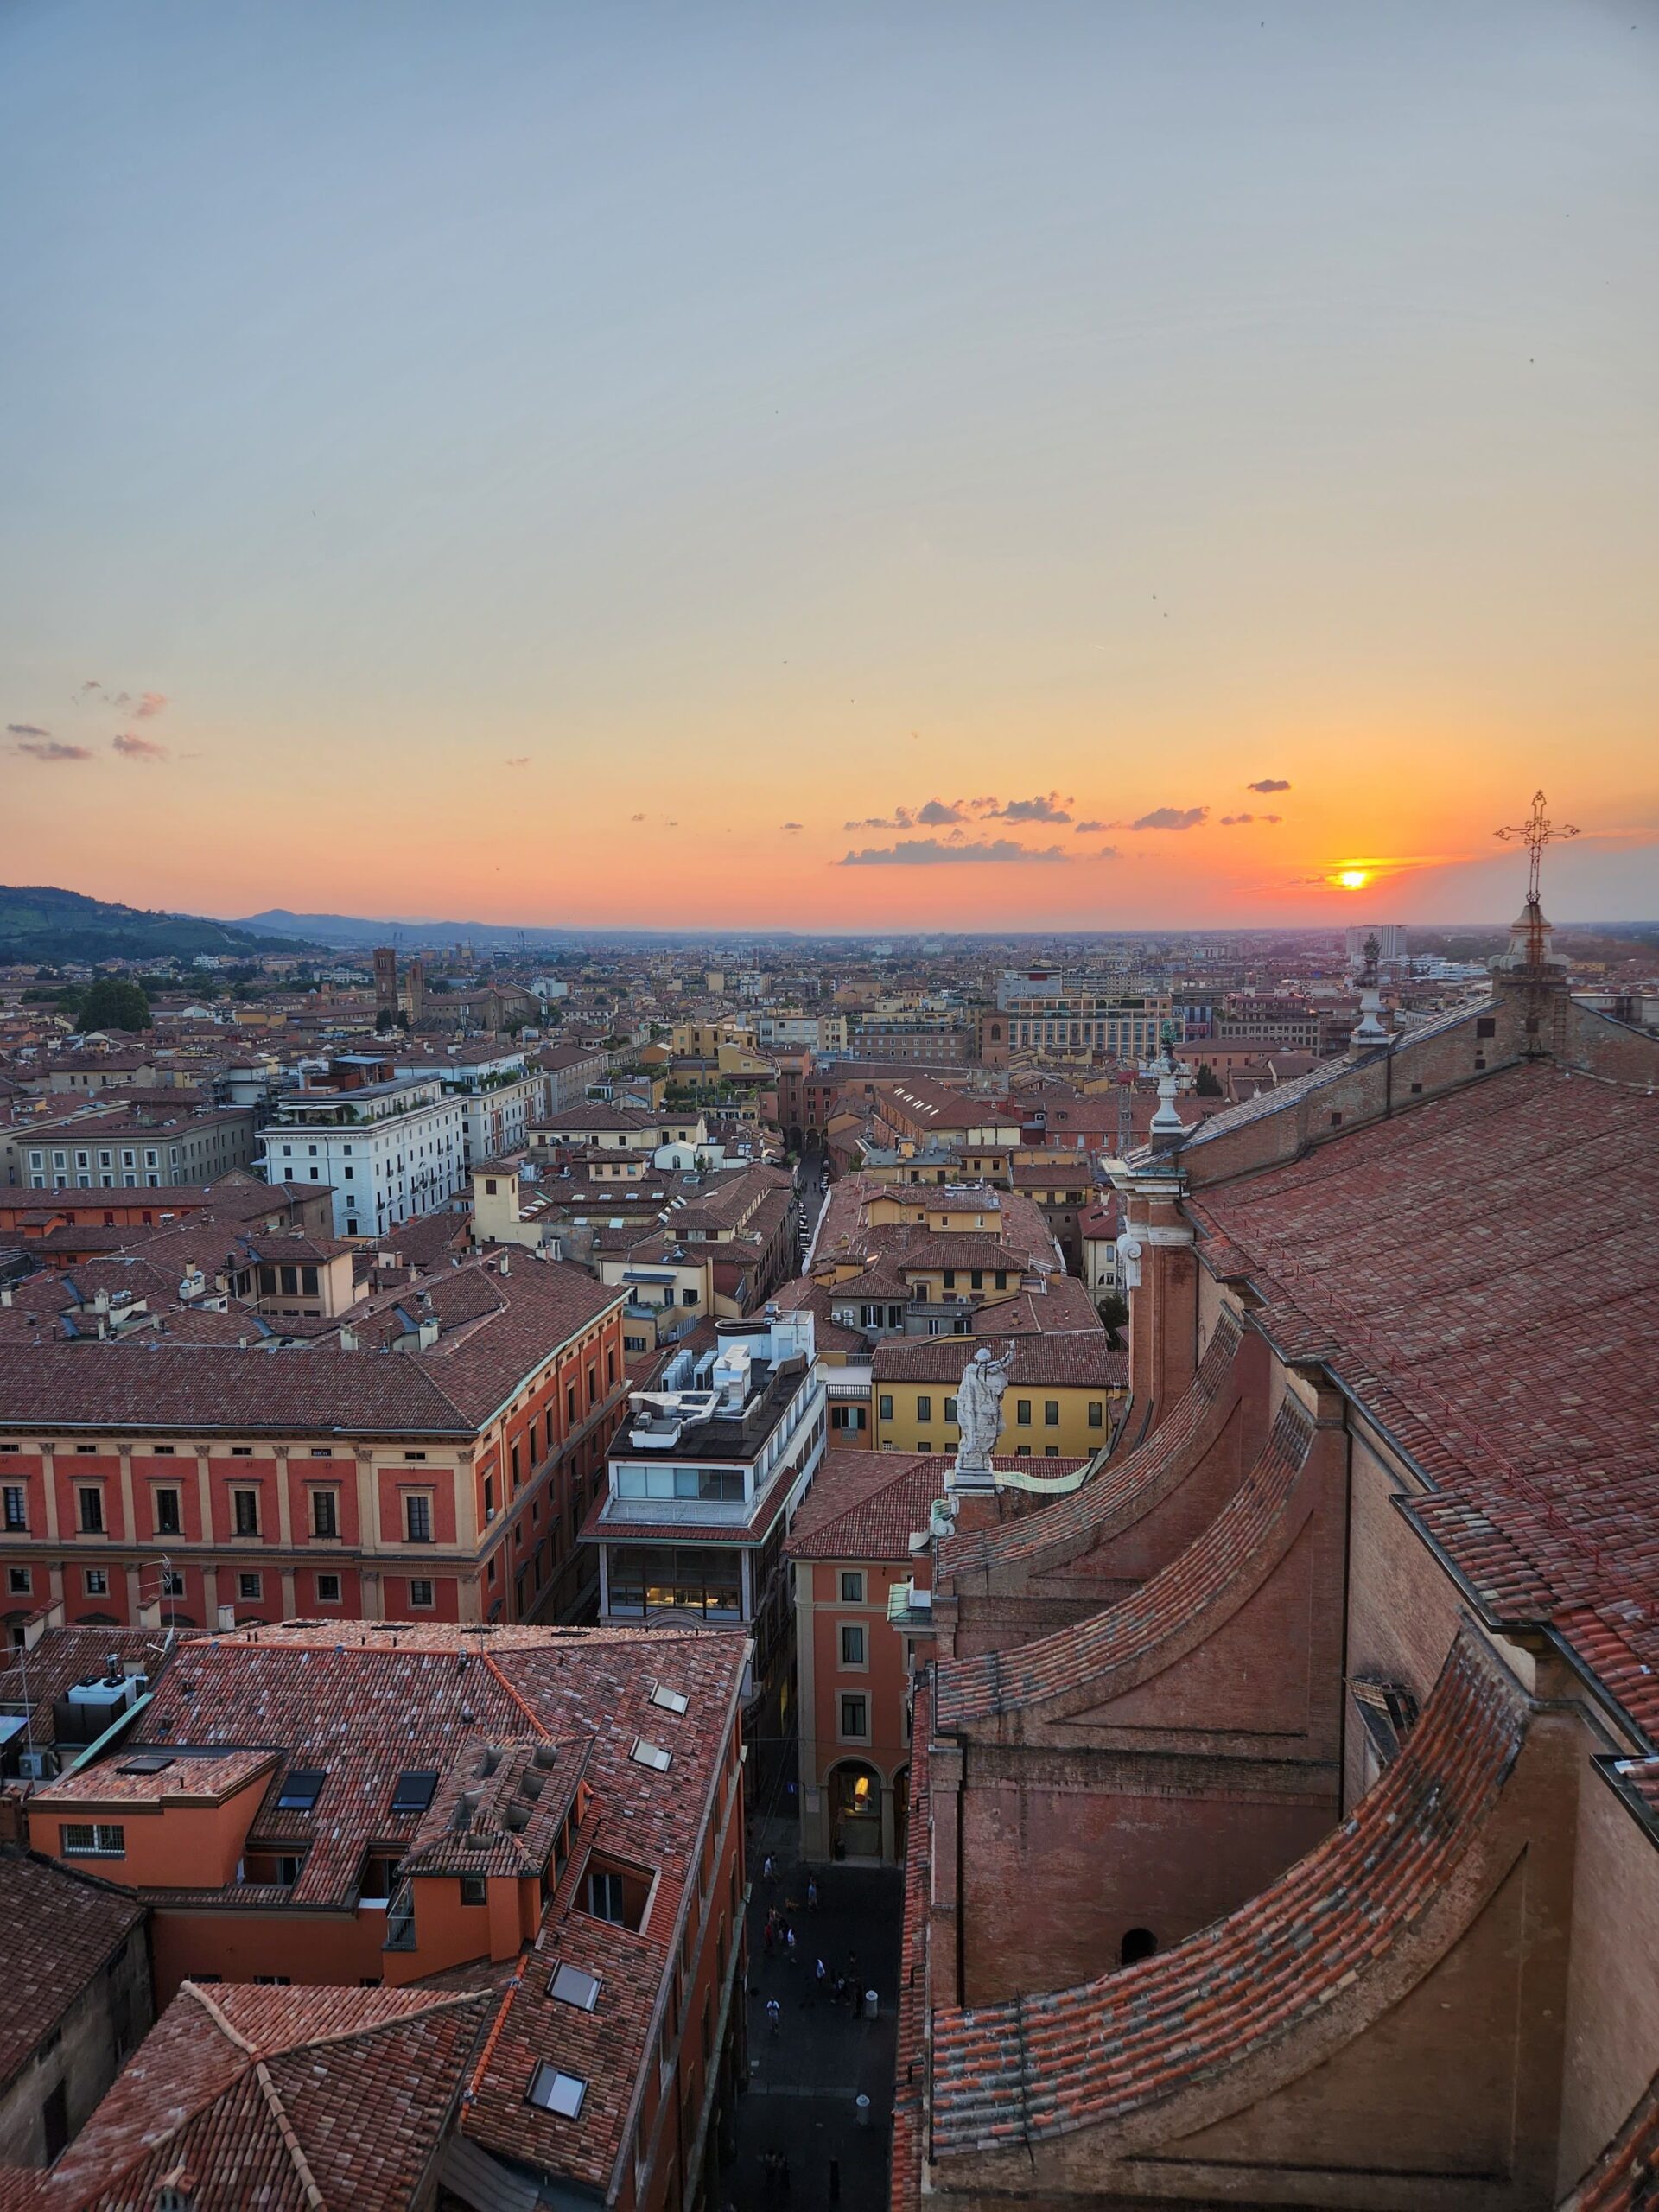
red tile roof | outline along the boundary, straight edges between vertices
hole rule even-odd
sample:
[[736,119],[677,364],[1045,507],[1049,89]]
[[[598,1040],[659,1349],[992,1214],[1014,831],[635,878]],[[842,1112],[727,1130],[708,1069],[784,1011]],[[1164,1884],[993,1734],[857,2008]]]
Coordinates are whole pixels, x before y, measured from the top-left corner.
[[1656,2201],[1656,2183],[1659,2181],[1659,2077],[1656,2077],[1601,2159],[1563,2201],[1560,2212],[1649,2212]]
[[409,1990],[220,1986],[210,1990],[187,1983],[41,2189],[41,2212],[124,2212],[152,2205],[161,2183],[183,2168],[196,2212],[290,2212],[349,2205],[357,2212],[403,2212],[418,2198],[448,2132],[467,2061],[491,2009],[483,1995]]
[[1073,1696],[1095,1704],[1134,1685],[1204,1636],[1259,1586],[1281,1554],[1290,1529],[1290,1507],[1313,1442],[1314,1427],[1296,1400],[1286,1398],[1259,1459],[1226,1504],[1175,1560],[1128,1597],[1084,1620],[1026,1644],[940,1664],[936,1682],[938,1726],[951,1732],[997,1714]]
[[3,1929],[5,2003],[0,2006],[0,2090],[7,2088],[105,1964],[118,1952],[145,1918],[144,1907],[130,1895],[46,1860],[7,1849],[0,1852],[0,1929]]
[[1659,1497],[1653,1484],[1659,1408],[1659,1096],[1540,1063],[1514,1065],[1447,1095],[1330,1140],[1295,1163],[1205,1188],[1190,1201],[1203,1259],[1249,1278],[1266,1301],[1255,1321],[1286,1357],[1317,1356],[1412,1458],[1430,1489],[1402,1509],[1442,1551],[1495,1622],[1551,1624],[1650,1739],[1659,1735]]
[[1166,1953],[1073,1988],[974,2010],[940,2009],[933,2014],[932,2141],[935,2156],[1022,2148],[1084,2127],[1124,2121],[1222,2076],[1243,2060],[1287,2042],[1343,1990],[1358,2005],[1393,1953],[1443,1897],[1454,1871],[1476,1843],[1517,1757],[1525,1726],[1522,1700],[1466,1637],[1454,1647],[1405,1749],[1344,1825],[1249,1903]]
[[[910,1560],[909,1535],[927,1528],[931,1503],[944,1494],[953,1456],[946,1453],[912,1454],[849,1449],[828,1452],[797,1515],[785,1552],[794,1559],[858,1558],[902,1564]],[[1034,1459],[999,1454],[991,1464],[1003,1472],[1039,1473],[1047,1480],[1073,1473],[1088,1462],[1074,1457]]]

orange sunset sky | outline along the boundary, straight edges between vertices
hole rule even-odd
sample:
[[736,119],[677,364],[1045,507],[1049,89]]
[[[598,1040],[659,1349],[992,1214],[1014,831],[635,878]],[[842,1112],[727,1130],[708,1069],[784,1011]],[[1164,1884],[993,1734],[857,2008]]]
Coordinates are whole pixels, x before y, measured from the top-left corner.
[[232,917],[270,906],[564,925],[995,930],[1509,918],[1524,870],[1492,830],[1523,817],[1535,786],[1583,835],[1548,861],[1546,904],[1557,919],[1652,918],[1659,842],[1659,19],[1582,0],[1386,9],[1109,6],[400,10],[161,8],[89,4],[0,19],[10,333],[0,365],[0,875]]

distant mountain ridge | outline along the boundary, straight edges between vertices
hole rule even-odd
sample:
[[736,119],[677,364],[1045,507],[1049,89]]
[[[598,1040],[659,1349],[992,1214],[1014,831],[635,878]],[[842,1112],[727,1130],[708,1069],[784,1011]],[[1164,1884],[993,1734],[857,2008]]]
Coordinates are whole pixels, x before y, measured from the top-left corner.
[[278,938],[300,938],[339,947],[372,948],[401,938],[414,946],[449,948],[460,942],[493,948],[517,947],[521,937],[533,944],[556,941],[566,944],[579,934],[568,929],[509,926],[461,920],[378,919],[330,913],[298,913],[277,907],[237,920],[227,925],[240,930],[266,931]]
[[54,887],[0,887],[0,963],[55,965],[67,961],[142,960],[173,957],[254,955],[321,949],[315,939],[302,944],[288,935],[265,934],[209,918],[139,909]]

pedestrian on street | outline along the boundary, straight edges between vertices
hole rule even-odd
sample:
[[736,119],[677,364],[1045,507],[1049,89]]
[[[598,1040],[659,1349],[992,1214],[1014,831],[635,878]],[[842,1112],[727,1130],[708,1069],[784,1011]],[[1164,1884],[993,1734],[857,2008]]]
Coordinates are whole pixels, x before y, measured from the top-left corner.
[[763,1880],[769,1889],[775,1885],[776,1875],[773,1855],[769,1851],[764,1857],[762,1866]]
[[809,1873],[806,1888],[806,1902],[809,1911],[817,1911],[818,1904],[818,1891],[816,1878]]
[[816,1961],[815,1970],[815,1980],[818,1993],[822,1996],[828,1977],[826,1964],[820,1955]]
[[779,2000],[774,1997],[767,1999],[765,2009],[769,2035],[772,2040],[778,2040],[780,2031],[781,2009]]
[[774,1942],[774,1926],[772,1915],[768,1913],[763,1929],[763,1949],[766,1955],[769,1957],[772,1953]]
[[791,1966],[796,1962],[797,1954],[797,1937],[792,1927],[785,1925],[784,1932],[786,1961]]

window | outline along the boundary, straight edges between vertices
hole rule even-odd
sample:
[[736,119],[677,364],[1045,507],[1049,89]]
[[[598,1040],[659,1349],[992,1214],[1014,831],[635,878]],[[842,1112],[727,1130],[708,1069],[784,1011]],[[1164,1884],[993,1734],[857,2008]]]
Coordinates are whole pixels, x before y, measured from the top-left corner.
[[431,1501],[427,1495],[416,1494],[405,1497],[405,1530],[407,1540],[412,1543],[427,1543],[432,1541]]
[[239,1599],[256,1602],[263,1598],[263,1575],[257,1573],[244,1573],[238,1576],[238,1590]]
[[1476,1027],[1476,1034],[1478,1038],[1495,1038],[1497,1024],[1495,1017],[1481,1017],[1477,1020]]
[[179,1571],[168,1569],[162,1572],[160,1581],[160,1594],[162,1598],[172,1599],[182,1598],[185,1594],[185,1585],[183,1574]]
[[931,1420],[931,1395],[918,1393],[916,1402],[916,1418],[918,1422],[926,1422]]
[[842,1604],[863,1604],[865,1597],[865,1576],[862,1571],[842,1571],[840,1575],[840,1599]]
[[3,1525],[9,1530],[22,1530],[27,1529],[27,1496],[25,1489],[20,1485],[6,1485],[3,1491]]
[[393,1814],[419,1814],[430,1805],[439,1777],[435,1770],[408,1770],[399,1775],[392,1797],[391,1809]]
[[259,1532],[258,1492],[253,1490],[238,1489],[232,1491],[234,1534],[238,1536],[257,1536]]
[[863,1667],[866,1663],[866,1632],[862,1624],[842,1624],[840,1630],[841,1664],[844,1667]]
[[434,1583],[430,1579],[412,1579],[410,1584],[410,1604],[412,1610],[430,1610],[435,1608],[435,1602]]
[[843,1694],[839,1700],[841,1736],[844,1738],[866,1740],[868,1733],[868,1703],[866,1695],[861,1694]]
[[460,1878],[460,1898],[462,1905],[482,1905],[487,1904],[487,1882],[485,1877],[478,1875],[462,1875]]
[[109,1579],[107,1571],[101,1568],[90,1568],[85,1571],[85,1585],[87,1596],[105,1597],[109,1594]]
[[601,1986],[599,1978],[573,1965],[560,1963],[556,1967],[548,1984],[548,1994],[558,2000],[590,2013],[594,2010]]
[[1060,1416],[1060,1407],[1058,1400],[1046,1400],[1045,1404],[1044,1421],[1046,1426],[1052,1427],[1059,1425]]
[[1029,1426],[1032,1421],[1032,1401],[1020,1399],[1016,1402],[1015,1414],[1016,1425]]
[[573,2120],[581,2115],[587,2086],[582,2079],[563,2072],[546,2062],[537,2064],[526,2093],[527,2101],[563,2118]]
[[685,1694],[675,1690],[659,1682],[653,1685],[649,1694],[649,1700],[653,1706],[677,1715],[683,1715],[689,1708],[689,1699]]
[[103,1490],[92,1486],[82,1486],[79,1491],[79,1526],[81,1533],[105,1533]]
[[65,1855],[124,1856],[124,1827],[118,1824],[65,1822],[61,1829],[61,1847]]
[[1121,1965],[1127,1967],[1154,1955],[1157,1948],[1156,1938],[1151,1930],[1143,1928],[1134,1928],[1125,1933],[1120,1948]]
[[32,1588],[32,1573],[30,1568],[24,1567],[13,1567],[8,1569],[8,1584],[10,1595],[29,1595]]
[[1103,1406],[1102,1402],[1093,1401],[1088,1402],[1087,1414],[1087,1425],[1091,1428],[1101,1428],[1103,1425]]
[[333,1491],[318,1490],[312,1493],[312,1529],[314,1536],[323,1539],[335,1539],[339,1534],[338,1507],[338,1493]]
[[296,1768],[289,1770],[280,1787],[276,1801],[276,1809],[310,1811],[314,1808],[327,1777],[327,1770]]
[[319,1573],[316,1578],[316,1597],[318,1604],[333,1605],[341,1603],[341,1579],[338,1573]]
[[671,1763],[671,1754],[665,1749],[642,1738],[635,1738],[629,1755],[633,1761],[658,1772],[666,1772]]
[[893,1417],[893,1400],[891,1395],[882,1394],[878,1398],[878,1415],[881,1421],[891,1421]]
[[626,1905],[623,1878],[620,1872],[606,1870],[592,1870],[588,1876],[588,1910],[592,1916],[616,1924],[626,1924]]

